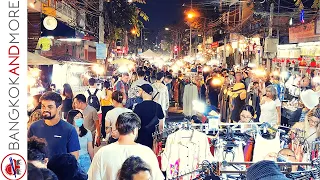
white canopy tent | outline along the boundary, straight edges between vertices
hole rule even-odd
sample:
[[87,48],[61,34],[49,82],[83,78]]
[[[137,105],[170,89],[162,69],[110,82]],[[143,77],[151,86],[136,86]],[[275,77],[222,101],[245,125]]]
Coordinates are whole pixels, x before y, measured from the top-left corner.
[[160,55],[156,53],[149,49],[148,50],[144,52],[139,55],[141,58],[151,59],[155,58],[160,57]]

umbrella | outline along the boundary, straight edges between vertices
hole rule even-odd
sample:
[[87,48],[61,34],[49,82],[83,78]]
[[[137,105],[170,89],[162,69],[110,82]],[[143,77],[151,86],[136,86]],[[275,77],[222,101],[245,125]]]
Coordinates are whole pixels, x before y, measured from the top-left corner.
[[111,62],[111,64],[124,65],[133,65],[136,63],[127,59],[121,58],[122,59],[118,59]]

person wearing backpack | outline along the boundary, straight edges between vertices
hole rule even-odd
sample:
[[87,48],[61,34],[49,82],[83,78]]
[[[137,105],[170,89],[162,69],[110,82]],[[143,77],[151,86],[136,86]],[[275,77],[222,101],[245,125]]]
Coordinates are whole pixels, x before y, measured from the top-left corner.
[[97,89],[96,84],[96,80],[94,78],[90,78],[89,81],[89,88],[86,92],[85,90],[85,94],[87,101],[88,105],[92,106],[93,107],[97,110],[98,113],[101,113],[101,106],[100,101],[101,99],[105,99],[105,95],[101,90]]
[[163,128],[163,119],[165,118],[161,105],[155,102],[154,99],[158,94],[157,92],[157,94],[153,96],[153,87],[149,84],[144,84],[140,86],[138,86],[140,89],[139,95],[140,93],[144,101],[135,106],[134,111],[140,118],[141,120],[141,127],[138,133],[138,137],[136,141],[136,142],[149,147],[152,149],[153,145],[153,139],[152,135],[156,130],[155,126],[159,124],[159,129],[162,130]]

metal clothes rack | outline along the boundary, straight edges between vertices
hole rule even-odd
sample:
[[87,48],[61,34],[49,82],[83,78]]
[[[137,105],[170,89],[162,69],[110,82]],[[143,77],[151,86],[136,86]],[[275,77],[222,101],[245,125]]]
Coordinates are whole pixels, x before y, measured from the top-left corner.
[[[212,173],[217,176],[221,176],[223,174],[246,174],[247,172],[248,171],[244,171],[238,170],[240,171],[223,170],[219,170],[221,165],[221,163],[216,163],[218,162],[211,163],[207,161],[205,161],[199,166],[201,167],[197,169],[192,171],[187,172],[183,172],[183,173],[169,180],[177,180],[182,177],[193,174],[194,173],[199,173],[199,176],[204,177],[212,175]],[[313,169],[308,171],[302,171],[305,172],[313,172],[313,177],[317,175],[320,175],[320,166],[316,166],[320,161],[318,159],[312,162],[295,162],[291,163],[285,162],[275,162],[277,165],[282,166],[302,165],[313,166],[317,167]],[[241,165],[250,164],[254,164],[257,162],[230,162],[223,164],[226,165]],[[287,174],[297,174],[302,172],[296,172],[292,173],[288,171],[281,171],[282,173]],[[287,168],[290,169],[292,168]]]

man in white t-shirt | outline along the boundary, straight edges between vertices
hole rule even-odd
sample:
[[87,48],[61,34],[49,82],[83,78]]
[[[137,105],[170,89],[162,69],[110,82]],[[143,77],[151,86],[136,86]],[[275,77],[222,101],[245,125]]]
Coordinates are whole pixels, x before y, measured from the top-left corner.
[[118,131],[120,135],[118,141],[109,145],[102,147],[95,155],[92,161],[88,174],[89,180],[113,180],[117,179],[117,175],[124,161],[131,156],[138,156],[150,166],[152,173],[152,180],[163,180],[164,177],[161,171],[156,157],[152,150],[149,147],[138,144],[134,142],[138,135],[138,131],[141,126],[141,122],[139,117],[135,113],[131,112],[126,112],[119,115],[116,125]]
[[118,118],[120,114],[127,112],[132,112],[132,110],[122,107],[115,107],[115,108],[107,112],[105,120],[106,124],[106,128],[107,126],[111,126],[111,130],[109,127],[107,130],[107,135],[111,131],[108,143],[110,144],[111,143],[115,142],[119,138],[119,134],[116,128],[116,123]]

